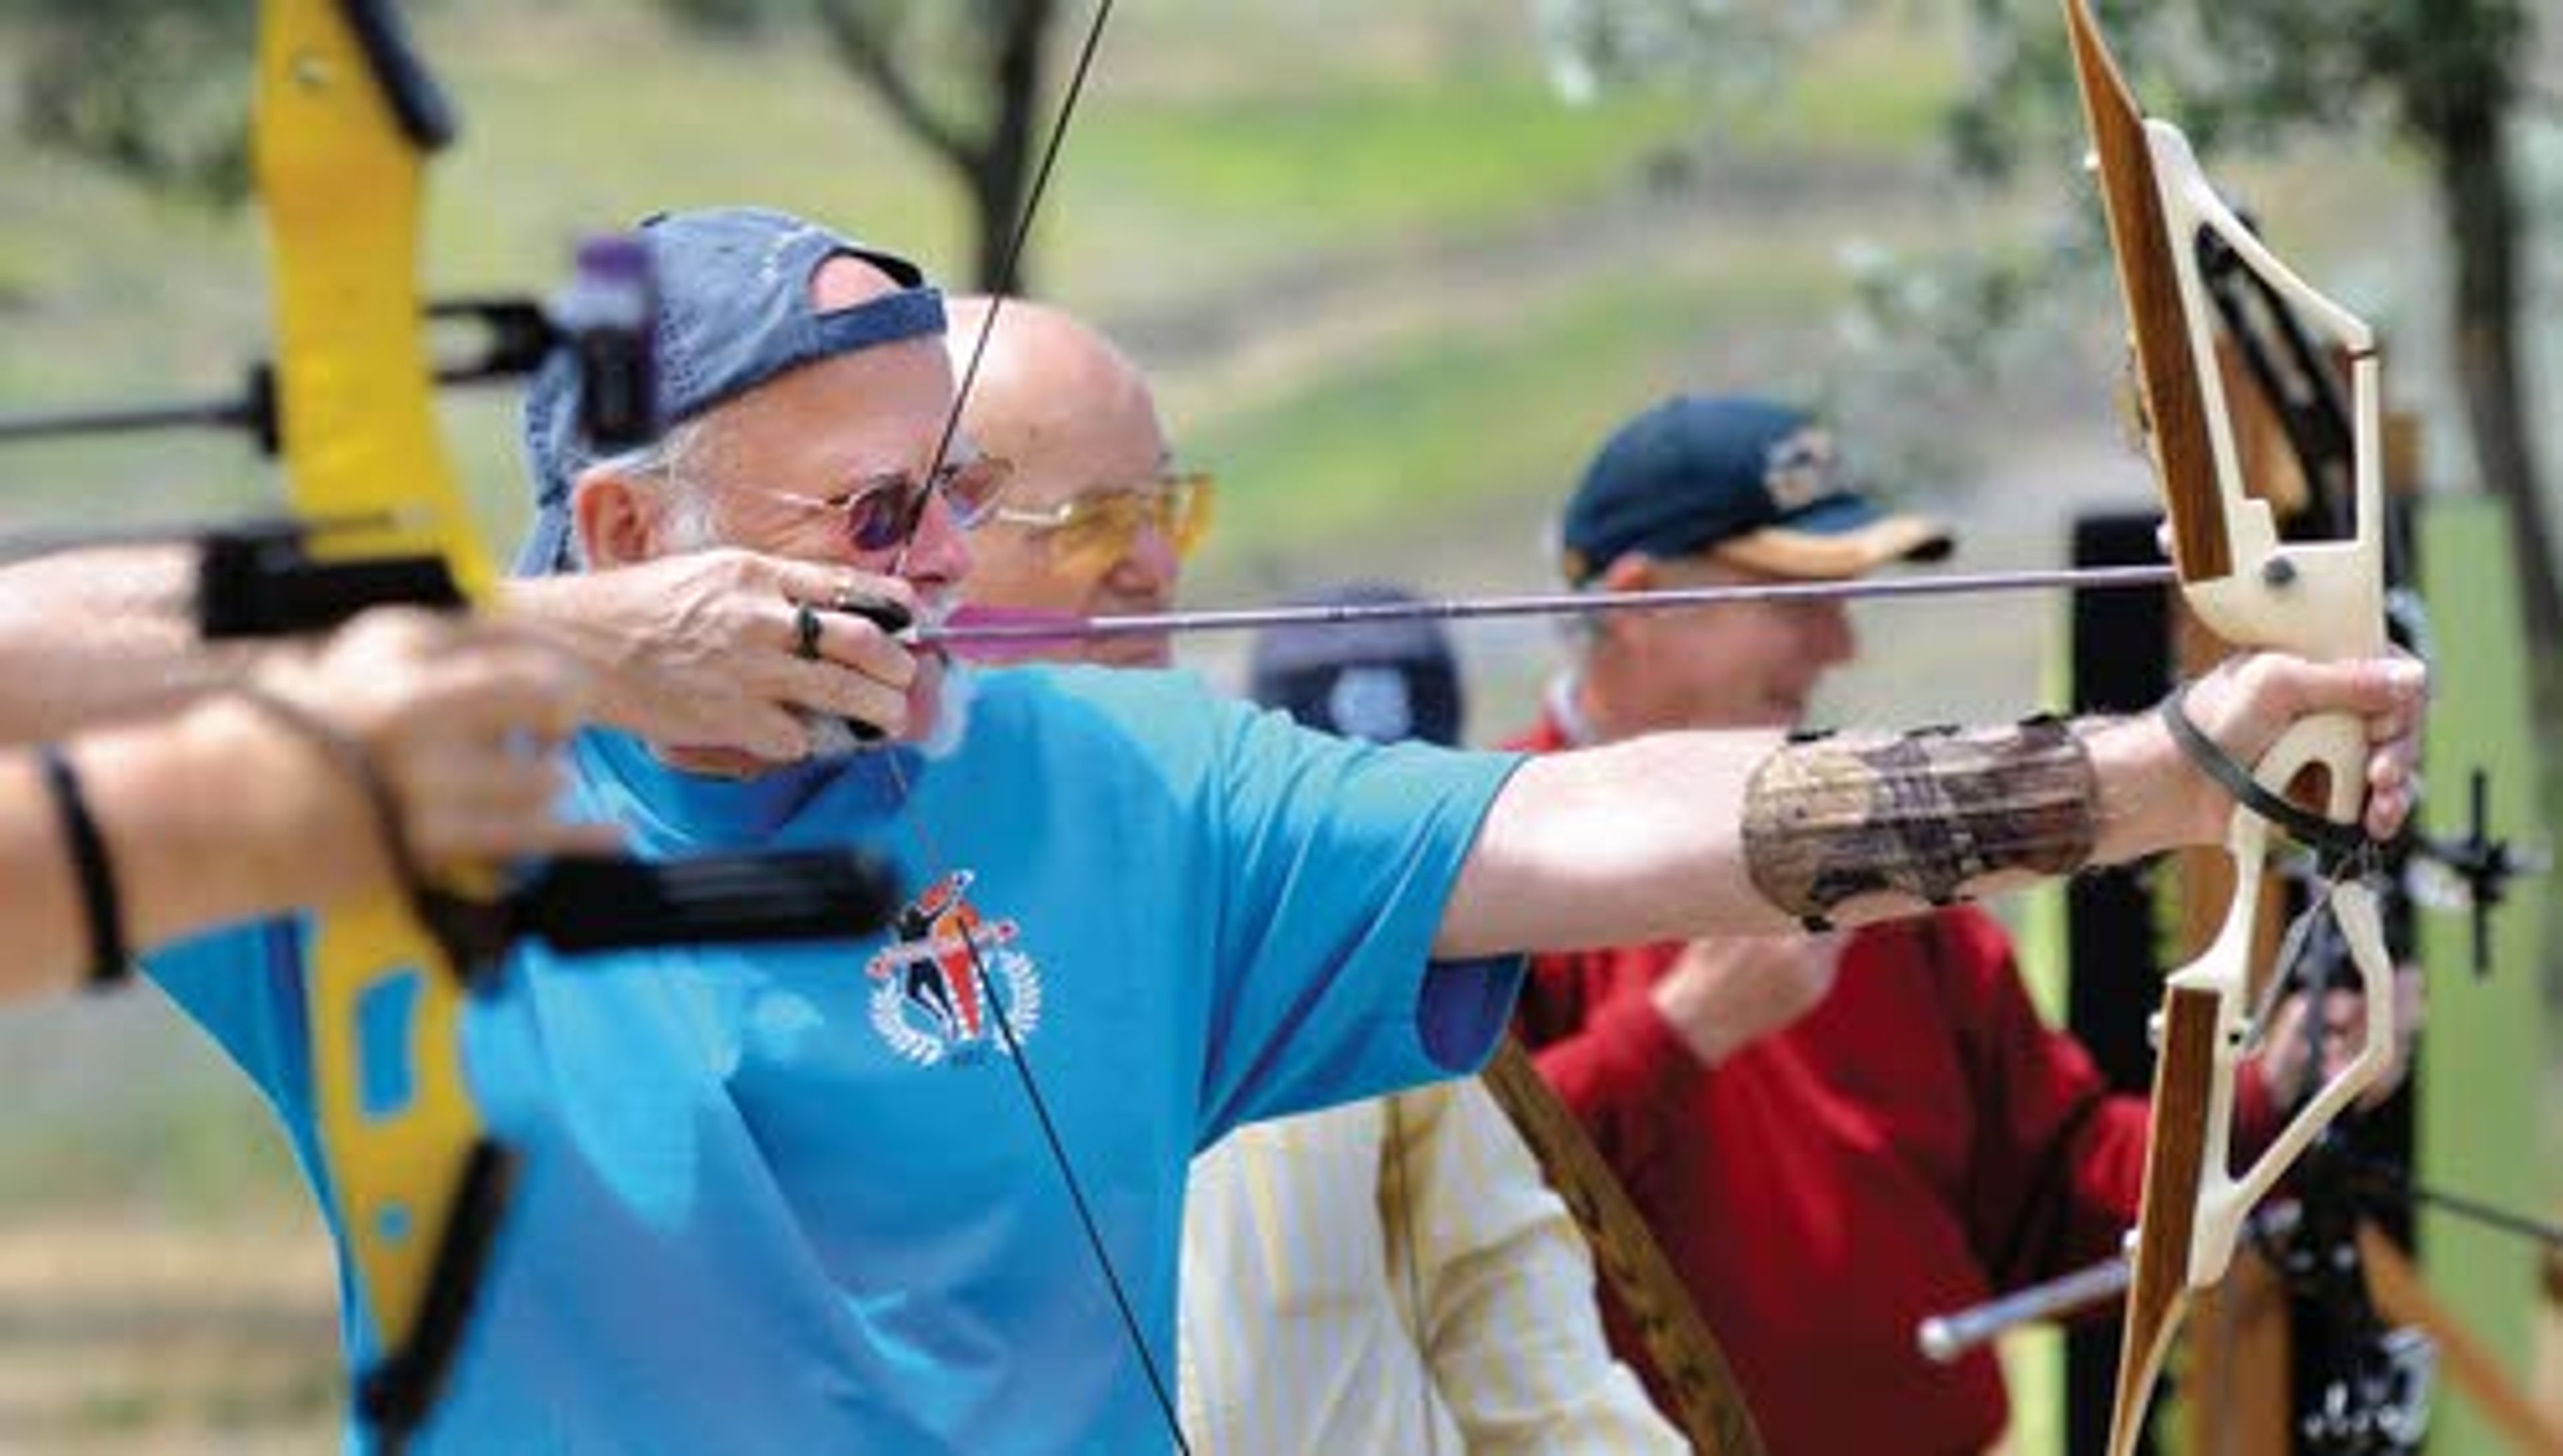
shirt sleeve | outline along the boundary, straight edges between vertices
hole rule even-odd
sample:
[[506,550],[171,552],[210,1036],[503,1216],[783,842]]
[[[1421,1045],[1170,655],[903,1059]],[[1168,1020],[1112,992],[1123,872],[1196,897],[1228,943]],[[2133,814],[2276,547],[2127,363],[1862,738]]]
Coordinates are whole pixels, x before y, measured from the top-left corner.
[[1999,1287],[2010,1288],[2063,1273],[2118,1252],[2139,1204],[2147,1145],[2147,1099],[2111,1092],[2084,1046],[2041,1018],[2020,978],[2008,938],[1990,916],[1958,910],[1887,933],[1920,937],[1928,946],[1979,1110],[1977,1154],[1968,1198],[1969,1235]]
[[1489,1054],[1506,1023],[1521,970],[1517,957],[1442,967],[1430,959],[1445,907],[1486,812],[1519,760],[1513,756],[1352,743],[1300,729],[1282,714],[1237,709],[1220,755],[1211,878],[1196,891],[1216,898],[1211,1015],[1214,1051],[1204,1069],[1205,1142],[1241,1121],[1318,1108],[1472,1071]]
[[[1601,1324],[1592,1257],[1563,1204],[1543,1182],[1533,1158],[1485,1089],[1474,1077],[1391,1098],[1391,1132],[1381,1183],[1390,1232],[1392,1287],[1417,1290],[1418,1346],[1429,1354],[1435,1384],[1475,1453],[1681,1452],[1685,1443],[1654,1408],[1632,1370],[1611,1357]],[[1414,1281],[1406,1284],[1406,1251],[1411,1249]]]
[[[2110,1090],[2081,1042],[2046,1024],[2027,996],[2006,939],[1988,918],[1969,912],[1941,916],[1934,932],[1944,957],[1941,974],[1958,978],[1951,992],[1979,1079],[1987,1149],[1972,1215],[1977,1244],[2005,1288],[2051,1278],[2117,1253],[2139,1213],[2151,1126],[2150,1098]],[[2231,1146],[2237,1161],[2255,1157],[2276,1132],[2281,1117],[2257,1061],[2245,1061],[2237,1070]]]

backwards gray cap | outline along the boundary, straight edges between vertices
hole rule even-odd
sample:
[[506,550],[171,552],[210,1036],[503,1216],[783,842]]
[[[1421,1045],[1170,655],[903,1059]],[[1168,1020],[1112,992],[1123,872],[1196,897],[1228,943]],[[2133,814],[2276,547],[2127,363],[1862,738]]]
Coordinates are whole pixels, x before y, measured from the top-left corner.
[[[652,343],[663,422],[678,425],[801,365],[869,347],[943,332],[942,298],[911,262],[777,210],[729,208],[658,215],[644,222],[639,235],[648,252],[657,310]],[[537,490],[535,523],[513,566],[518,575],[547,575],[569,566],[570,482],[599,456],[579,429],[580,372],[568,350],[556,350],[528,387],[523,412],[523,444]],[[812,303],[812,281],[823,263],[847,255],[881,269],[899,290],[841,309],[821,313]]]

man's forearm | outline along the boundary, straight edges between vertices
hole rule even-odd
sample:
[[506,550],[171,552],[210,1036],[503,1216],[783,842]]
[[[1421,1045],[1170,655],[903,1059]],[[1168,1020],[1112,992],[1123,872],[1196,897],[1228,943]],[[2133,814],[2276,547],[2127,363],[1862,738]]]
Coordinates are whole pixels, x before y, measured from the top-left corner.
[[1770,932],[1793,922],[1756,891],[1744,860],[1738,812],[1754,772],[1783,742],[1771,732],[1673,732],[1529,759],[1516,770],[1490,807],[1452,894],[1433,950],[1438,959],[1466,959],[1517,951],[1564,951],[1725,933]]
[[[72,775],[69,789],[97,836],[99,876],[111,889],[113,930],[133,954],[205,925],[277,913],[342,885],[351,865],[370,865],[360,803],[331,767],[241,700],[209,697],[176,717],[84,734],[60,749]],[[99,926],[85,927],[78,853],[29,752],[15,749],[0,757],[0,877],[13,887],[12,913],[0,920],[0,999],[68,989],[79,982]]]
[[1790,744],[1767,732],[1659,734],[1525,763],[1495,802],[1447,912],[1435,954],[1453,957],[1773,931],[1818,920],[1846,925],[1919,912],[1939,903],[2007,890],[2092,862],[2118,862],[2212,835],[2216,796],[2150,716],[2043,728],[1912,735],[1846,748],[1828,740]]
[[638,697],[644,684],[630,668],[636,652],[630,625],[610,599],[611,580],[598,574],[567,574],[551,576],[507,579],[498,584],[497,601],[507,619],[522,626],[590,670],[596,687],[595,721],[629,731],[641,731],[648,722]]
[[63,735],[85,725],[166,712],[232,675],[247,651],[243,648],[209,648],[198,641],[194,619],[194,560],[186,548],[173,546],[75,552],[0,569],[0,742],[26,742]]

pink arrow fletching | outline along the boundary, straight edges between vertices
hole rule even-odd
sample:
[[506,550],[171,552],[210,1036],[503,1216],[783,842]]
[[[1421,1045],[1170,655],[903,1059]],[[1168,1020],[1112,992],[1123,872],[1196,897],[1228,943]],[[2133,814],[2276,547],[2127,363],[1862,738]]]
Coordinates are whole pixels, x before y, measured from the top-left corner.
[[1044,609],[1000,608],[972,604],[958,607],[940,622],[911,634],[913,644],[942,651],[948,655],[983,664],[1000,665],[1057,655],[1091,636],[1085,617]]

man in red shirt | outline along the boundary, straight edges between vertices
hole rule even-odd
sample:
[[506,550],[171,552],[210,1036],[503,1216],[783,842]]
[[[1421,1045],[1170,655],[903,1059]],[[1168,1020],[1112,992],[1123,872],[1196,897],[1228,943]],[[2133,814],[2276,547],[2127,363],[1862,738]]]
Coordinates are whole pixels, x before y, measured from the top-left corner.
[[[1728,1355],[1773,1453],[1979,1452],[2004,1429],[2008,1409],[1999,1365],[1989,1351],[1938,1366],[1916,1352],[1915,1322],[2115,1253],[2138,1205],[2147,1129],[2146,1101],[2110,1093],[2083,1048],[2040,1020],[1999,925],[1975,909],[1843,934],[1660,944],[1537,958],[1517,1020],[1541,1070],[1582,1118],[1652,1224]],[[1939,525],[1882,511],[1846,485],[1827,433],[1801,413],[1760,399],[1683,397],[1665,402],[1624,426],[1590,464],[1561,521],[1562,568],[1573,586],[1620,591],[1852,577],[1888,563],[1945,556],[1951,539]],[[1541,723],[1513,746],[1548,751],[1667,729],[1799,725],[1818,680],[1856,654],[1854,631],[1840,602],[1798,600],[1597,615],[1582,622],[1570,669],[1552,684]],[[2266,1137],[2275,1119],[2267,1080],[2247,1073],[2237,1093],[2242,1138]],[[1615,1345],[1643,1369],[1642,1352],[1613,1312]]]

